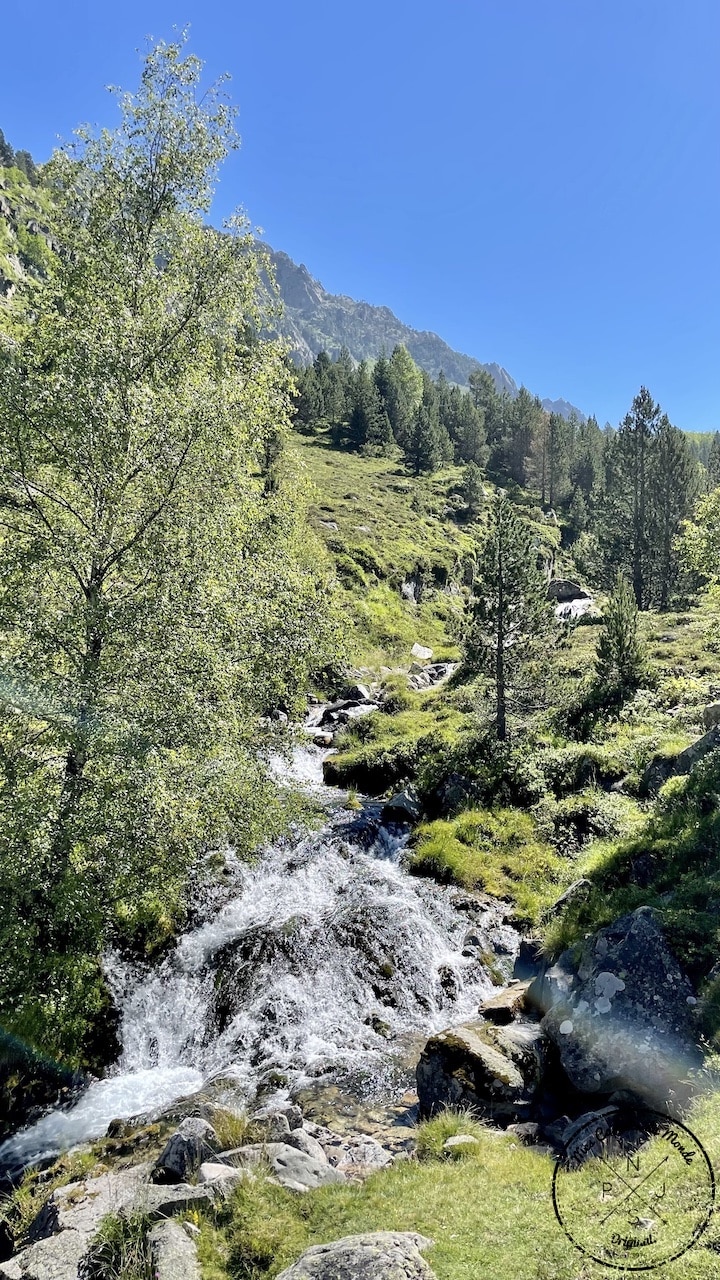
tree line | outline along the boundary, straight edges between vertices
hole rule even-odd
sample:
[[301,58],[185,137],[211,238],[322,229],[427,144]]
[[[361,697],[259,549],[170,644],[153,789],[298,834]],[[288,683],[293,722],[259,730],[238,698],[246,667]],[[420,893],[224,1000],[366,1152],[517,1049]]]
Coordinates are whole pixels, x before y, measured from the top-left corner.
[[671,423],[645,387],[641,389],[619,427],[601,429],[596,419],[546,412],[538,398],[522,387],[515,398],[499,392],[489,371],[479,368],[471,373],[467,389],[449,383],[442,374],[435,380],[417,367],[405,348],[397,345],[389,357],[383,354],[372,364],[364,360],[356,368],[346,349],[334,361],[324,352],[298,373],[294,425],[305,434],[327,430],[337,447],[368,454],[399,455],[414,476],[428,474],[447,464],[465,464],[465,487],[469,508],[479,509],[482,475],[507,490],[523,489],[560,518],[565,544],[574,546],[579,564],[599,583],[609,586],[620,569],[629,576],[638,608],[667,607],[681,571],[674,542],[682,521],[688,518],[702,488],[720,482],[720,433],[713,438],[705,469],[687,436]]
[[40,177],[38,169],[29,151],[22,149],[15,151],[5,138],[2,130],[0,130],[0,168],[15,168],[21,171],[33,186],[39,185]]

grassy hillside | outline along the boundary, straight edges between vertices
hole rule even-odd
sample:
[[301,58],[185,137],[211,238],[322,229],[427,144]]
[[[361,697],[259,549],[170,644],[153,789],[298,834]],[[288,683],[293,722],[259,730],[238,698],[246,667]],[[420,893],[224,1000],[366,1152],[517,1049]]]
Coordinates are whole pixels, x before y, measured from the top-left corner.
[[[414,641],[431,646],[438,657],[458,658],[467,582],[484,530],[483,516],[468,522],[460,491],[461,468],[451,468],[415,481],[398,462],[335,451],[324,438],[297,438],[297,446],[317,491],[312,519],[334,558],[349,622],[348,648],[355,663],[384,682],[386,702],[381,713],[353,723],[335,738],[338,750],[330,765],[332,780],[371,794],[386,795],[409,783],[417,789],[427,816],[414,838],[408,862],[415,872],[497,894],[514,902],[519,921],[539,932],[553,951],[634,907],[649,902],[665,921],[678,956],[696,982],[704,983],[720,948],[720,869],[716,795],[720,770],[713,755],[689,777],[669,781],[658,796],[650,794],[644,778],[649,767],[673,758],[704,733],[702,709],[720,697],[720,618],[714,600],[704,597],[682,612],[642,614],[641,627],[648,658],[648,675],[640,689],[620,705],[582,716],[600,628],[595,625],[576,625],[556,651],[554,677],[545,706],[513,719],[510,744],[501,746],[487,733],[490,705],[487,687],[459,671],[451,681],[435,691],[416,693],[406,687]],[[556,575],[577,575],[571,549],[561,546],[561,531],[520,491],[515,495]],[[557,916],[548,911],[564,888],[583,876],[594,886],[586,900]],[[715,1031],[720,993],[708,999],[710,1033]],[[402,596],[408,583],[421,584],[419,603]]]

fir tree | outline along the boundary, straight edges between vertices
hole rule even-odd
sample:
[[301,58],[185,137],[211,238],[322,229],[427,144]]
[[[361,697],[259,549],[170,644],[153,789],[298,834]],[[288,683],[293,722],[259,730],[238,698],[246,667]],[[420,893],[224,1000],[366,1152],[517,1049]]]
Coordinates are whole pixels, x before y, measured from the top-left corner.
[[612,694],[621,694],[632,691],[641,681],[645,667],[644,649],[638,633],[638,608],[633,589],[624,573],[619,571],[604,614],[604,625],[598,642],[596,658],[596,678],[598,686]]
[[13,149],[6,140],[1,129],[0,131],[0,167],[13,167],[14,155]]
[[484,503],[485,493],[482,481],[482,472],[475,462],[471,461],[465,466],[462,484],[462,494],[470,517],[474,519],[479,513]]
[[715,431],[713,437],[708,457],[707,468],[707,485],[709,492],[720,486],[720,432]]
[[[556,628],[552,606],[548,601],[545,575],[539,566],[532,533],[506,496],[499,494],[493,501],[488,535],[480,556],[469,609],[469,620],[465,640],[465,661],[470,670],[478,671],[490,678],[493,684],[495,733],[499,741],[507,737],[507,711],[510,698],[522,700],[531,685],[536,688],[539,670],[547,660]],[[525,681],[532,669],[531,681]]]

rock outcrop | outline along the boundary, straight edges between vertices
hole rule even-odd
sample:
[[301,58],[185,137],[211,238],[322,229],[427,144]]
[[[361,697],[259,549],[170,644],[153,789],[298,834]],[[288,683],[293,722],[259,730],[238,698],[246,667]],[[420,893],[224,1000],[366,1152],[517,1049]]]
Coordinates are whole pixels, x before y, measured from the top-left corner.
[[470,1108],[496,1122],[505,1123],[529,1116],[542,1079],[544,1060],[543,1046],[539,1026],[531,1023],[496,1026],[480,1020],[441,1032],[431,1037],[424,1048],[416,1070],[417,1085],[421,1115],[428,1116],[446,1107]]
[[716,726],[675,756],[657,757],[648,764],[642,779],[643,787],[649,794],[655,794],[669,778],[688,774],[692,769],[704,756],[720,747],[720,726]]
[[697,1002],[690,984],[674,958],[650,908],[641,907],[585,940],[578,953],[565,951],[556,964],[534,979],[527,996],[543,1013],[542,1030],[558,1050],[563,1071],[572,1085],[583,1093],[608,1096],[618,1090],[627,1091],[658,1108],[674,1113],[682,1111],[694,1089],[693,1081],[702,1060],[695,1042],[694,1008]]
[[346,1237],[330,1243],[312,1247],[302,1254],[298,1261],[281,1273],[277,1280],[434,1280],[435,1274],[422,1257],[420,1251],[429,1248],[434,1242],[416,1233],[378,1232]]

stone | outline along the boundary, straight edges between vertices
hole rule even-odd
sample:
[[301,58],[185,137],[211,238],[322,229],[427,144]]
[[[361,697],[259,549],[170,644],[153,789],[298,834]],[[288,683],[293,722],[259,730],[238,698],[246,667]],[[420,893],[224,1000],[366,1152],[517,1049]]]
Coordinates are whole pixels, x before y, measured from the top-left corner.
[[526,997],[530,982],[516,982],[482,1002],[480,1006],[480,1012],[485,1019],[499,1025],[505,1025],[516,1020],[525,1009]]
[[479,1141],[477,1137],[467,1134],[457,1134],[451,1136],[444,1141],[442,1149],[452,1156],[459,1155],[467,1153],[479,1145]]
[[298,1260],[278,1276],[277,1280],[435,1280],[435,1274],[422,1257],[420,1251],[430,1247],[433,1241],[416,1233],[378,1232],[346,1237],[330,1243],[312,1247],[304,1252]]
[[180,1224],[171,1219],[156,1224],[149,1233],[149,1243],[155,1280],[201,1280],[201,1273],[195,1244]]
[[160,1185],[148,1184],[130,1208],[143,1212],[154,1221],[160,1219],[183,1214],[191,1210],[204,1208],[214,1204],[217,1198],[233,1187],[237,1179],[229,1175],[223,1179],[199,1185],[181,1184]]
[[249,1170],[233,1168],[228,1162],[208,1161],[201,1164],[198,1174],[198,1184],[216,1183],[220,1179],[228,1179],[233,1182],[245,1180],[252,1180],[253,1176]]
[[394,1157],[378,1140],[368,1134],[344,1135],[332,1135],[323,1145],[331,1165],[352,1180],[361,1180],[371,1173],[392,1163]]
[[185,1182],[197,1173],[201,1163],[218,1151],[218,1140],[212,1125],[199,1117],[195,1116],[184,1119],[177,1130],[171,1136],[152,1170],[151,1181],[160,1184],[169,1184]]
[[710,729],[720,725],[720,702],[716,702],[704,707],[702,714],[702,722],[705,729]]
[[644,790],[654,795],[668,778],[688,774],[697,762],[710,752],[720,748],[720,725],[712,729],[681,752],[674,756],[657,757],[649,763],[643,775],[642,782]]
[[327,1156],[319,1141],[304,1129],[302,1128],[289,1132],[284,1141],[289,1145],[294,1147],[315,1159],[321,1162],[327,1162]]
[[558,914],[568,906],[583,901],[589,894],[591,887],[591,881],[586,878],[580,878],[575,881],[546,909],[545,914],[548,918]]
[[319,520],[320,526],[330,531],[338,531],[339,527],[337,521],[327,520]]
[[416,659],[427,660],[431,659],[433,656],[433,649],[419,644],[420,643],[414,643],[411,649],[411,656]]
[[547,590],[547,596],[548,600],[553,600],[559,603],[566,603],[575,600],[590,599],[589,593],[573,581],[564,579],[553,579],[548,583]]
[[416,1072],[420,1114],[427,1117],[446,1107],[470,1109],[501,1123],[527,1117],[540,1085],[544,1064],[544,1049],[538,1024],[519,1024],[502,1027],[477,1020],[433,1035],[423,1049]]
[[326,1184],[345,1182],[344,1174],[326,1162],[318,1160],[295,1147],[283,1142],[252,1143],[225,1155],[233,1156],[240,1166],[253,1168],[268,1162],[274,1178],[279,1184],[291,1190],[304,1192]]
[[359,684],[350,684],[345,687],[344,693],[346,698],[361,703],[371,701],[371,694],[367,685]]
[[527,999],[543,1013],[542,1030],[557,1048],[562,1068],[572,1085],[582,1093],[606,1095],[621,1089],[670,1114],[681,1114],[694,1091],[693,1077],[701,1065],[701,1054],[695,1042],[695,994],[672,954],[650,907],[641,907],[583,941],[578,952],[565,951],[553,966],[533,979]]
[[78,1280],[89,1251],[89,1238],[83,1231],[68,1230],[39,1241],[24,1249],[12,1259],[0,1265],[0,1280]]
[[120,1212],[132,1205],[145,1193],[151,1165],[145,1162],[123,1170],[68,1184],[55,1189],[28,1229],[28,1239],[33,1242],[61,1233],[74,1232],[88,1239],[94,1234],[104,1216]]
[[410,791],[406,789],[392,797],[383,807],[381,817],[383,823],[391,822],[400,823],[417,823],[421,816],[421,807],[417,799]]
[[544,962],[544,952],[542,940],[533,938],[523,938],[520,942],[513,968],[513,977],[523,982],[532,980],[542,969]]
[[287,1136],[290,1132],[289,1122],[285,1114],[281,1112],[274,1112],[269,1115],[265,1121],[266,1129],[266,1135],[268,1140],[278,1142],[284,1142]]
[[313,739],[314,745],[321,747],[329,747],[333,745],[334,738],[333,734],[328,732],[315,735]]

